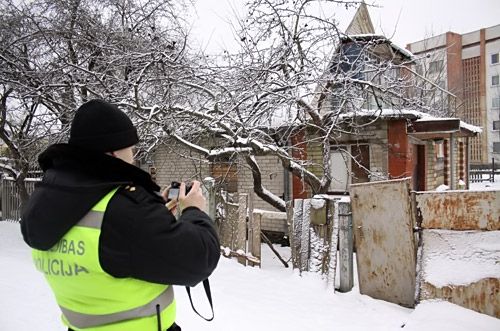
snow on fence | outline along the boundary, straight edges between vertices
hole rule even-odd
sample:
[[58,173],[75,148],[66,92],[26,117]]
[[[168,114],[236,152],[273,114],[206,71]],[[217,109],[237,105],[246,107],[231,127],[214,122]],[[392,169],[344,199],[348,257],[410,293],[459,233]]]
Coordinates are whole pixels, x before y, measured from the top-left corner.
[[336,204],[334,200],[319,198],[311,199],[298,199],[294,200],[294,205],[288,204],[287,209],[293,267],[303,271],[317,272],[325,276],[328,284],[334,289],[337,257],[338,233],[339,230]]
[[[3,177],[1,181],[1,206],[2,210],[1,217],[2,221],[6,220],[15,221],[19,221],[21,217],[21,200],[19,194],[19,190],[13,178],[9,177]],[[32,191],[33,192],[35,185],[40,179],[34,178],[30,178],[25,180],[25,184],[28,192],[30,195]]]

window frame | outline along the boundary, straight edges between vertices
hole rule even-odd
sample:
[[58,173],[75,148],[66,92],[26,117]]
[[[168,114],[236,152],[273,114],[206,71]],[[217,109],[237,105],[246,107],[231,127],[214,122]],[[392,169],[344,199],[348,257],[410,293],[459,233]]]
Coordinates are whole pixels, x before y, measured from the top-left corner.
[[[492,148],[492,152],[496,154],[500,154],[500,142],[493,142]],[[495,152],[495,147],[497,147],[497,149]]]
[[[492,65],[500,63],[500,53],[493,53],[490,58],[490,62]],[[494,61],[494,56],[496,59],[495,63]]]
[[[492,108],[496,109],[499,108],[500,108],[500,96],[498,97],[493,97],[492,100]],[[496,100],[496,105],[495,103]]]
[[500,131],[500,120],[494,120],[492,124],[492,130],[495,131]]
[[500,76],[498,75],[494,75],[492,76],[491,77],[491,85],[496,87],[500,85]]
[[444,62],[443,60],[434,60],[429,63],[429,68],[428,70],[429,74],[438,73],[442,70],[443,70]]

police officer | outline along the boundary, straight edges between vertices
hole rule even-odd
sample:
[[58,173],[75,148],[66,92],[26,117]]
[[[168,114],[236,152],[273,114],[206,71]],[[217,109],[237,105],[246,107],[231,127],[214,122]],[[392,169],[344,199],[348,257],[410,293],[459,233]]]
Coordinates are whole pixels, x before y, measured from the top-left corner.
[[175,300],[172,285],[192,286],[206,279],[214,271],[219,259],[219,240],[208,215],[202,211],[205,205],[199,182],[194,181],[191,191],[186,195],[184,182],[181,186],[178,204],[181,214],[178,221],[165,205],[166,191],[162,196],[149,174],[134,166],[132,147],[138,142],[137,132],[130,119],[116,106],[102,100],[90,100],[77,110],[72,124],[68,143],[51,145],[38,158],[44,174],[43,180],[34,191],[22,215],[21,227],[24,240],[33,250],[33,258],[36,268],[43,273],[53,292],[62,313],[62,320],[70,330],[120,331],[181,330],[175,323]]

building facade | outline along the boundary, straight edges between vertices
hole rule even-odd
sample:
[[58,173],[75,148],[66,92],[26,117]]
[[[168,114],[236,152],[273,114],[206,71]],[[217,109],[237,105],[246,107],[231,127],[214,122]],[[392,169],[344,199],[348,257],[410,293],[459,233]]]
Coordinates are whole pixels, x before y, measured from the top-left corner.
[[483,132],[476,137],[471,139],[471,146],[470,155],[472,164],[490,164],[494,158],[496,163],[500,161],[500,24],[465,34],[450,32],[406,45],[408,49],[418,58],[414,67],[416,72],[457,96],[458,103],[456,116],[467,122],[482,128]]

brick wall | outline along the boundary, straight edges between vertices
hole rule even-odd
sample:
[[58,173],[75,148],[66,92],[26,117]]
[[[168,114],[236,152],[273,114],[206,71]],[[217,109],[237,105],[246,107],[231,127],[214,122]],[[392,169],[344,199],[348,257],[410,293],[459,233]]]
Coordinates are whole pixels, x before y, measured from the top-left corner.
[[[284,170],[278,158],[274,156],[257,156],[256,159],[261,170],[263,186],[273,193],[283,198],[284,190]],[[253,181],[252,172],[243,160],[239,160],[238,181],[238,191],[246,193],[253,192]],[[254,208],[267,210],[278,211],[274,208],[269,204],[258,197],[254,193]]]
[[371,181],[375,181],[387,179],[388,168],[387,145],[387,139],[382,139],[380,142],[371,144],[370,147],[370,169],[373,173],[373,176],[371,176]]
[[173,181],[182,181],[192,179],[203,180],[206,176],[211,176],[210,171],[210,166],[207,160],[199,154],[196,153],[182,146],[176,146],[168,144],[165,144],[160,146],[152,156],[152,164],[156,169],[156,176],[158,185],[163,188],[168,185]]
[[[193,179],[201,180],[206,177],[212,176],[210,163],[203,156],[184,147],[172,144],[164,144],[159,147],[152,156],[152,164],[142,166],[143,170],[148,170],[150,165],[156,167],[156,176],[158,185],[164,187],[168,185],[173,181]],[[269,190],[282,198],[284,194],[284,179],[285,175],[284,170],[278,158],[273,156],[258,156],[256,158],[261,169],[263,185]],[[253,179],[251,171],[244,160],[238,158],[237,162],[237,178],[238,192],[245,193],[253,193]],[[261,229],[269,231],[283,232],[286,227],[286,221],[279,217],[273,218],[266,217]],[[254,193],[254,209],[259,209],[271,211],[279,211],[258,197]]]

